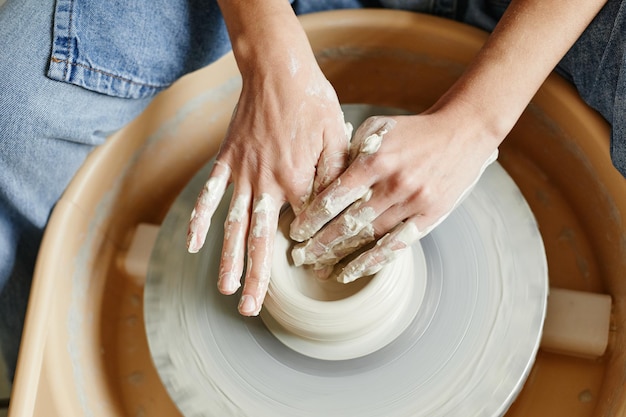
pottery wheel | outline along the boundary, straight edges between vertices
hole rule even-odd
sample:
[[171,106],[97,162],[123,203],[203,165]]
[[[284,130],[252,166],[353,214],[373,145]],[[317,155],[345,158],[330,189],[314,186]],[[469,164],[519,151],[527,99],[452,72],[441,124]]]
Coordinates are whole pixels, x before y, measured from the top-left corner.
[[413,248],[426,263],[427,278],[422,301],[417,312],[402,332],[390,342],[371,353],[349,359],[329,360],[308,355],[289,347],[271,333],[260,318],[244,318],[237,314],[238,296],[223,296],[215,289],[223,236],[222,225],[227,213],[229,199],[225,198],[215,216],[204,249],[194,256],[185,250],[186,226],[197,195],[208,175],[210,166],[198,173],[173,204],[161,228],[151,259],[144,294],[144,312],[149,345],[154,364],[169,394],[184,416],[429,416],[500,416],[506,411],[521,388],[531,368],[539,345],[548,289],[547,268],[543,245],[534,217],[517,187],[502,167],[495,163],[488,168],[472,193],[445,221]]

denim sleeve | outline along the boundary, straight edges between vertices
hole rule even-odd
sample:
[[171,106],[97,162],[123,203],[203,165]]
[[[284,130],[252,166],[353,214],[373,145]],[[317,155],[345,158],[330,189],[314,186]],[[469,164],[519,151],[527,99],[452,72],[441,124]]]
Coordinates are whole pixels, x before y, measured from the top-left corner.
[[626,0],[609,0],[583,34],[562,60],[557,69],[573,82],[584,101],[599,112],[612,125],[610,150],[612,161],[615,167],[626,177]]
[[[614,105],[611,142],[611,157],[614,165],[626,179],[626,54],[622,53],[619,77],[616,86],[616,96],[614,101]],[[623,49],[625,47],[623,43],[622,45]]]
[[47,74],[49,78],[74,84],[95,92],[117,97],[132,98],[150,97],[171,84],[183,75],[210,63],[230,50],[230,42],[219,8],[214,0],[196,0],[180,1],[162,0],[140,1],[113,0],[93,1],[71,0],[57,0],[54,18],[52,51]]

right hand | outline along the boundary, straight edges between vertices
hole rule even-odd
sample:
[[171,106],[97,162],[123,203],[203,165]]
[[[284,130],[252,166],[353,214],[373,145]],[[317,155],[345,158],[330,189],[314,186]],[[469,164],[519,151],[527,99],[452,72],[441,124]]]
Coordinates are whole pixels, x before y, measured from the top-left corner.
[[224,294],[233,294],[239,287],[244,268],[244,257],[247,249],[247,266],[239,311],[245,315],[255,315],[259,313],[269,282],[274,241],[280,209],[286,203],[290,204],[296,214],[301,212],[309,200],[340,175],[346,164],[349,139],[336,93],[317,65],[306,37],[283,37],[286,46],[274,44],[271,48],[259,49],[266,52],[237,57],[243,80],[242,92],[215,165],[198,199],[189,225],[188,250],[195,253],[202,247],[213,214],[228,184],[234,183],[234,192],[225,226],[225,233],[217,288]]

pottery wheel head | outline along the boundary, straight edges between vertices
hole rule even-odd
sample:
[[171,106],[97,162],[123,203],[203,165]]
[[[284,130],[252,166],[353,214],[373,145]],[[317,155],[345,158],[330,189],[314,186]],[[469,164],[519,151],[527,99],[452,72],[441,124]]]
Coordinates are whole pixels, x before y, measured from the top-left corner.
[[[501,166],[495,162],[487,169],[472,193],[445,221],[398,260],[372,278],[347,286],[332,281],[322,282],[299,275],[303,269],[289,266],[291,242],[282,231],[276,243],[273,276],[261,318],[244,318],[237,313],[238,296],[219,295],[216,286],[223,236],[222,224],[228,212],[228,195],[216,212],[204,247],[200,253],[191,255],[185,249],[187,221],[197,195],[210,171],[210,164],[197,174],[175,201],[163,223],[152,254],[144,291],[144,317],[152,360],[170,396],[185,417],[198,416],[388,416],[392,417],[501,416],[511,404],[529,373],[539,345],[548,291],[547,265],[542,241],[534,217],[518,188]],[[346,106],[346,119],[356,125],[369,114],[385,114],[383,109],[366,106]]]

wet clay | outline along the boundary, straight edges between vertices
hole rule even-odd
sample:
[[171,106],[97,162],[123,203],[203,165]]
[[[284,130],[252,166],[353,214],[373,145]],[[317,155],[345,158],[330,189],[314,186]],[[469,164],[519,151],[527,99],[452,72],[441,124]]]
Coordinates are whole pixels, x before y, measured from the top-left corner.
[[[294,242],[288,236],[289,226],[294,216],[289,209],[281,217],[275,243],[271,280],[261,317],[272,333],[285,344],[296,351],[308,356],[330,360],[350,359],[363,356],[384,347],[402,333],[415,317],[421,305],[425,290],[427,275],[425,259],[420,246],[417,251],[404,250],[393,261],[374,275],[362,278],[349,284],[338,282],[334,273],[327,279],[318,278],[312,268],[294,265],[289,256]],[[398,317],[398,320],[390,321],[389,317]]]

